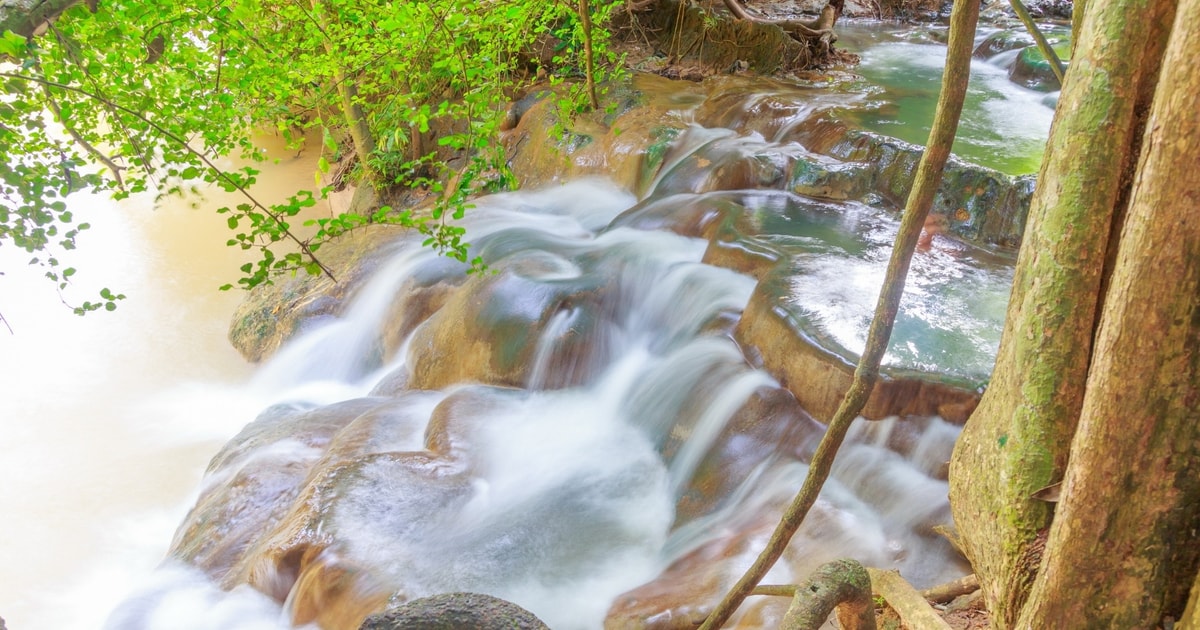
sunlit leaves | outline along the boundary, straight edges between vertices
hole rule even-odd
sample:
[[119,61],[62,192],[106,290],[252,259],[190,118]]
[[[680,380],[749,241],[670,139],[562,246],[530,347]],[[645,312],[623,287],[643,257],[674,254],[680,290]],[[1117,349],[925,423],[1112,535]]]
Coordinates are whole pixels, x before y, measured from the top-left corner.
[[[77,275],[58,266],[54,251],[73,248],[84,224],[74,224],[63,198],[74,192],[91,189],[120,199],[141,191],[184,195],[198,181],[244,196],[245,202],[219,210],[231,232],[229,245],[258,253],[258,261],[246,264],[235,286],[251,288],[283,272],[326,272],[315,254],[326,241],[371,223],[389,223],[420,231],[427,245],[477,267],[483,262],[469,259],[466,235],[454,221],[464,215],[474,194],[515,185],[496,137],[507,104],[520,85],[540,72],[557,81],[580,76],[581,33],[574,4],[527,0],[429,0],[397,3],[380,0],[230,0],[216,4],[159,0],[115,0],[99,3],[94,13],[81,5],[68,10],[34,43],[8,33],[0,37],[0,54],[18,62],[0,73],[0,203],[0,246],[17,246],[33,256],[61,286]],[[340,85],[352,81],[376,148],[360,172],[375,174],[378,187],[407,186],[427,191],[435,202],[423,211],[383,208],[368,215],[346,214],[314,220],[306,238],[295,235],[296,216],[317,202],[313,193],[298,193],[283,204],[263,204],[252,197],[256,169],[222,170],[213,160],[234,153],[253,160],[264,159],[251,140],[252,129],[276,129],[298,149],[309,130],[320,130],[319,171],[329,174],[347,154]],[[562,44],[552,67],[536,68],[533,42],[556,36]],[[113,308],[120,295],[109,293],[78,307],[81,312]],[[591,2],[594,24],[602,24],[618,1]],[[607,33],[597,26],[592,33],[594,49],[604,56]],[[578,94],[565,102],[564,111],[578,111],[583,101]]]

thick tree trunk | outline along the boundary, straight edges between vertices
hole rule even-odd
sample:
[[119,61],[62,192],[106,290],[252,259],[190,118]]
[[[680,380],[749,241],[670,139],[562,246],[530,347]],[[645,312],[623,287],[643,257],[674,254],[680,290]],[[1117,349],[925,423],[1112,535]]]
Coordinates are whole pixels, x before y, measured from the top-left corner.
[[1181,0],[1148,127],[1148,132],[1099,328],[1083,406],[1060,502],[1048,539],[1046,557],[1019,627],[1056,627],[1156,628],[1167,615],[1177,620],[1183,612],[1200,557],[1200,426],[1200,263],[1200,180],[1194,171],[1200,163],[1200,123],[1193,100],[1200,91],[1200,73],[1193,64],[1200,55],[1200,0]]
[[1053,505],[1030,497],[1039,489],[1062,479],[1083,400],[1111,227],[1127,196],[1128,174],[1135,164],[1140,139],[1141,113],[1148,110],[1173,12],[1173,0],[1090,0],[1078,51],[1061,96],[1020,253],[1003,336],[991,384],[963,431],[951,459],[951,504],[962,545],[980,580],[995,627],[1008,628],[1016,622],[1040,564],[1042,544],[1052,517]]

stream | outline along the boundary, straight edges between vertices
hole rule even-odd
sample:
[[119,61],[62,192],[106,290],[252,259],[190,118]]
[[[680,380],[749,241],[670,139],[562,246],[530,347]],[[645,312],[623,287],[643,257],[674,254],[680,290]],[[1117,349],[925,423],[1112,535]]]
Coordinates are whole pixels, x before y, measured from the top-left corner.
[[[654,609],[685,615],[694,601],[714,596],[751,561],[798,482],[822,428],[773,374],[753,364],[733,337],[738,318],[757,290],[758,278],[706,263],[709,242],[670,222],[698,207],[734,205],[763,218],[767,241],[794,262],[784,296],[837,346],[857,353],[896,224],[894,215],[870,203],[819,201],[780,191],[750,190],[688,193],[682,164],[720,143],[788,152],[792,145],[719,128],[694,127],[674,140],[659,176],[637,195],[601,177],[484,198],[467,218],[468,235],[495,273],[463,279],[461,268],[401,237],[391,240],[338,317],[315,317],[260,367],[248,365],[229,345],[225,333],[240,296],[214,291],[242,261],[223,244],[223,221],[179,204],[151,210],[148,198],[115,204],[85,197],[71,201],[98,218],[73,262],[95,281],[131,296],[113,313],[72,317],[42,279],[3,256],[0,309],[16,334],[0,336],[0,376],[10,392],[0,400],[0,470],[13,482],[0,487],[6,518],[0,545],[0,613],[11,630],[94,628],[183,630],[342,627],[395,592],[411,598],[461,589],[492,594],[525,606],[557,630],[600,628],[607,620],[643,620]],[[870,565],[897,568],[914,584],[927,585],[961,575],[963,564],[932,528],[949,520],[944,466],[958,428],[928,415],[856,425],[814,514],[767,582],[793,582],[825,560],[851,555]],[[920,259],[888,363],[907,369],[955,371],[972,382],[987,379],[1011,276],[1010,257],[946,239]],[[920,143],[944,48],[908,33],[877,35],[864,25],[843,36],[847,47],[863,50],[866,106],[849,115],[863,128]],[[1013,175],[1034,172],[1053,111],[1053,97],[1002,82],[987,60],[977,60],[960,143],[962,155]],[[316,154],[285,157],[262,177],[280,197],[310,184]],[[323,582],[332,573],[351,586],[331,606]],[[425,319],[398,326],[396,315],[441,300]],[[769,602],[755,609],[763,627],[775,627],[781,608]],[[666,229],[650,229],[647,217],[665,217]],[[297,508],[289,500],[302,491],[312,500]]]

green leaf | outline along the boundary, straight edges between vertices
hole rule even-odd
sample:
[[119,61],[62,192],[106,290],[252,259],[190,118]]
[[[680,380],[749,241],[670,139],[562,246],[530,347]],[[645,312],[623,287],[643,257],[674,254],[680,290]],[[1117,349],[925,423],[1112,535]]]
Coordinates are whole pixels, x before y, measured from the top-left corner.
[[27,43],[26,38],[15,33],[10,30],[5,30],[2,36],[0,36],[0,56],[6,56],[18,59],[24,57],[27,49]]

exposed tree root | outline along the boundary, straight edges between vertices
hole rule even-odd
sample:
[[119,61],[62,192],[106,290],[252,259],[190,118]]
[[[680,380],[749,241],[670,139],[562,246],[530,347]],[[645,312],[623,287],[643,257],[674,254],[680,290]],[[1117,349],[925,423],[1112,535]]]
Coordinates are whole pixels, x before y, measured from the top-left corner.
[[915,630],[950,630],[950,626],[942,619],[923,596],[896,571],[890,570],[868,569],[873,591],[882,597],[899,616],[905,627]]
[[935,603],[945,603],[963,595],[971,593],[980,588],[979,581],[973,573],[957,580],[929,588],[919,592],[925,600]]
[[822,627],[831,613],[836,611],[839,626],[844,630],[872,630],[876,628],[872,595],[872,583],[868,571],[857,561],[850,559],[841,559],[826,563],[817,568],[802,585],[762,586],[755,588],[752,594],[792,597],[792,601],[780,625],[780,630],[817,630]]
[[844,8],[844,0],[829,0],[817,18],[808,21],[798,20],[770,20],[749,13],[739,0],[723,0],[724,4],[733,15],[739,19],[762,24],[771,24],[781,27],[792,39],[807,45],[813,50],[815,59],[820,60],[827,58],[831,53],[833,43],[838,40],[834,27]]

